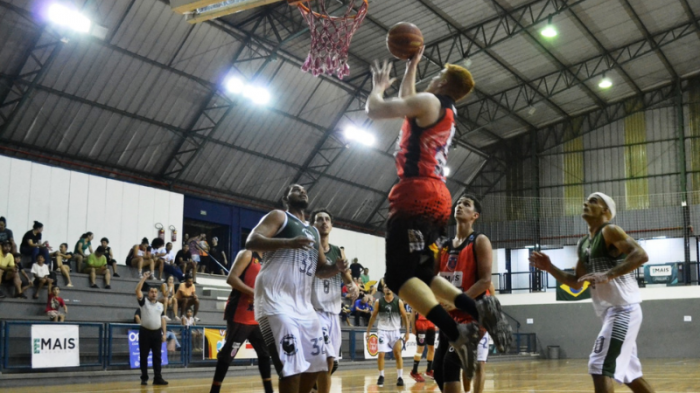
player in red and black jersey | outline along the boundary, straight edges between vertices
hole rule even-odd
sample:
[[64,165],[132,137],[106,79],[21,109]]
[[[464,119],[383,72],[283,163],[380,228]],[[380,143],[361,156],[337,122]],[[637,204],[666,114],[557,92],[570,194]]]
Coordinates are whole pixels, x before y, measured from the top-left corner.
[[[414,309],[436,325],[453,345],[466,369],[470,342],[479,339],[466,325],[458,325],[438,303],[436,296],[477,318],[490,331],[498,326],[502,317],[495,302],[490,300],[478,304],[447,281],[434,275],[434,255],[429,248],[444,232],[451,213],[452,198],[445,184],[444,168],[455,128],[456,102],[469,94],[475,86],[471,74],[460,66],[448,65],[430,83],[425,92],[415,93],[415,74],[422,55],[422,50],[409,60],[397,98],[383,99],[384,91],[395,81],[391,77],[391,64],[385,61],[382,67],[376,62],[372,68],[373,89],[367,99],[366,110],[371,119],[405,118],[399,138],[396,162],[399,181],[392,189],[389,196],[390,207],[386,239],[386,284]],[[499,350],[505,351],[509,344],[506,334],[492,334]]]
[[270,356],[258,323],[255,319],[253,301],[255,281],[261,267],[259,257],[253,252],[246,250],[242,250],[237,255],[228,277],[227,282],[233,289],[226,304],[224,318],[227,324],[226,340],[224,345],[218,354],[215,374],[210,393],[219,393],[223,381],[231,362],[235,357],[239,349],[247,340],[253,347],[258,357],[258,367],[264,385],[265,393],[273,393],[271,381]]

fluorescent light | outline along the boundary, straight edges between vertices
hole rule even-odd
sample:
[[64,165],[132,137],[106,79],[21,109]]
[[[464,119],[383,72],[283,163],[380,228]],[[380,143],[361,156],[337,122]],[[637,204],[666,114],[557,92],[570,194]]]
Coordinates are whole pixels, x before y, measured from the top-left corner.
[[240,79],[235,77],[231,77],[225,82],[225,86],[228,91],[234,94],[240,94],[244,91],[245,87],[245,86],[244,82]]
[[243,93],[245,97],[249,98],[250,100],[259,105],[266,105],[270,100],[270,94],[265,88],[252,86],[248,85]]
[[449,167],[445,166],[444,168],[443,166],[443,173],[445,177],[448,177],[449,176],[451,171]]
[[603,77],[599,83],[598,87],[605,89],[612,87],[613,83],[611,79],[606,77]]
[[553,25],[549,24],[540,32],[543,37],[548,38],[552,38],[557,36],[558,34],[557,30],[555,29]]
[[373,146],[375,142],[375,137],[370,133],[364,130],[358,128],[354,126],[347,126],[344,133],[345,137],[350,140],[353,140],[368,146]]
[[92,22],[88,18],[76,10],[72,9],[60,4],[55,4],[49,5],[48,12],[48,19],[55,24],[63,26],[82,33],[87,33],[91,30]]

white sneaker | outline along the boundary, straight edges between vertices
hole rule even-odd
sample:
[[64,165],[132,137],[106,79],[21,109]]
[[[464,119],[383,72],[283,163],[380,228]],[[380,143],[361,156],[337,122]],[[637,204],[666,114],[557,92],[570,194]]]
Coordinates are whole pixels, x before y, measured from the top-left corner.
[[162,317],[168,322],[172,321],[171,320],[171,318],[170,318],[166,315]]
[[141,271],[139,271],[139,278],[143,278],[143,272]]
[[194,320],[197,322],[201,321],[200,320],[200,318],[198,317],[194,317]]

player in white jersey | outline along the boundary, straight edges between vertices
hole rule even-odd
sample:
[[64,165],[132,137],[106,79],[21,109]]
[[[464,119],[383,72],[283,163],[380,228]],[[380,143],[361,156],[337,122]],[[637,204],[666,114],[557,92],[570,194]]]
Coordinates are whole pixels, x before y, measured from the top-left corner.
[[[377,330],[378,342],[378,365],[379,375],[377,383],[378,387],[383,387],[384,383],[384,361],[385,353],[392,352],[396,360],[397,374],[397,386],[405,386],[402,378],[403,366],[403,360],[401,355],[404,343],[408,341],[410,329],[408,322],[408,317],[403,303],[385,284],[384,289],[384,296],[380,298],[375,302],[374,309],[369,321],[367,329],[367,338],[370,339],[370,332],[374,322],[378,318]],[[402,322],[406,328],[406,332],[402,342],[400,330]]]
[[[340,353],[341,341],[340,314],[342,306],[342,298],[341,287],[344,282],[348,288],[348,296],[356,298],[359,294],[359,289],[353,281],[349,270],[327,278],[314,278],[312,297],[312,303],[321,324],[326,346],[326,353],[329,372],[319,374],[317,382],[317,392],[322,393],[330,392],[332,372],[337,368],[334,364]],[[320,244],[327,261],[334,261],[343,256],[341,248],[329,243],[329,235],[332,229],[333,217],[327,209],[318,209],[311,214],[310,221],[320,233]]]
[[589,358],[589,372],[592,376],[596,393],[607,393],[614,392],[613,379],[628,386],[634,393],[648,393],[654,391],[642,376],[641,364],[637,356],[636,338],[642,321],[641,298],[634,274],[635,270],[649,260],[645,250],[621,228],[609,223],[616,214],[616,205],[612,198],[600,192],[594,192],[583,204],[582,218],[587,222],[589,234],[578,242],[578,261],[574,273],[564,272],[552,264],[548,256],[535,251],[530,258],[532,266],[550,273],[560,282],[578,290],[586,281],[591,284],[591,295],[596,313],[602,319],[603,325]]
[[314,276],[325,278],[334,276],[339,272],[347,270],[347,262],[340,259],[328,264],[324,253],[319,253],[320,237],[316,229],[305,222],[305,211],[308,205],[308,197],[303,186],[294,183],[287,188],[283,198],[287,211],[275,210],[266,215],[252,231],[246,242],[246,248],[263,254],[263,263],[255,282],[254,305],[255,317],[258,322],[280,378],[279,392],[286,393],[310,392],[319,372],[327,372],[325,345],[320,323],[311,302],[311,295]]

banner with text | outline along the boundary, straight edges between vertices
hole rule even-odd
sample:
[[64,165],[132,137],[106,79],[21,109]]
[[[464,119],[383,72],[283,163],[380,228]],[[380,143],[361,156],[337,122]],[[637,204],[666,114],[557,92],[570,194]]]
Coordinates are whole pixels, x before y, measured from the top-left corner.
[[80,365],[79,348],[79,325],[72,325],[52,324],[50,325],[31,325],[32,351],[32,368],[76,367]]
[[[217,359],[217,355],[225,343],[226,329],[222,329],[204,328],[204,346],[209,350],[203,352],[204,359]],[[235,346],[231,349],[235,352],[237,350],[235,357],[236,360],[247,359],[257,359],[257,354],[250,343],[246,340],[240,347],[236,348]]]
[[[364,349],[364,353],[365,359],[376,359],[379,351],[379,339],[376,332],[371,332],[368,337],[367,333],[363,333]],[[410,334],[408,341],[403,343],[402,352],[402,358],[413,357],[416,351],[416,338],[414,334]],[[404,335],[402,332],[401,339],[403,342]]]
[[[129,350],[130,366],[132,368],[140,368],[139,330],[129,330],[128,333]],[[167,343],[163,342],[161,346],[161,365],[163,366],[168,365],[168,360]],[[152,352],[149,351],[148,360],[148,367],[152,367]]]

